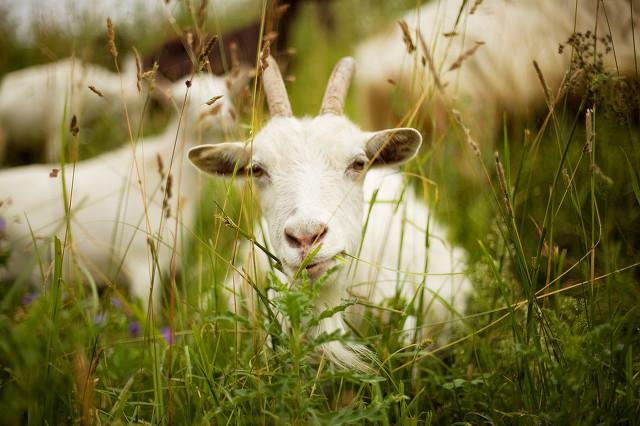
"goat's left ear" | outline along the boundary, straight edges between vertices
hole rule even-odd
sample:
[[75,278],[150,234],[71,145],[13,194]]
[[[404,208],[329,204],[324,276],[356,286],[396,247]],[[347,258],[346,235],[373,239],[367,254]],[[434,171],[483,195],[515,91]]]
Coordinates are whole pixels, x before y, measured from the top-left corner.
[[187,156],[194,166],[206,173],[214,175],[231,176],[237,168],[236,173],[238,177],[242,176],[249,162],[250,156],[244,143],[240,142],[228,142],[230,143],[206,144],[197,146],[190,149]]
[[397,128],[380,131],[373,134],[365,143],[365,152],[370,161],[373,166],[394,165],[402,164],[415,156],[422,142],[422,136],[418,131],[412,128]]

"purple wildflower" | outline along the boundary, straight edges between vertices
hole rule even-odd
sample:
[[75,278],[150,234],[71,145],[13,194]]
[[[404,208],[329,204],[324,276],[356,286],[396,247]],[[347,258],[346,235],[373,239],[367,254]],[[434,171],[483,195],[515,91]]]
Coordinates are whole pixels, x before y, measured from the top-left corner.
[[36,299],[38,296],[38,294],[34,292],[32,292],[24,295],[22,300],[23,306],[27,307],[31,305]]
[[169,327],[164,327],[161,329],[161,333],[166,342],[171,346],[174,342],[174,335],[172,331]]
[[6,222],[4,218],[2,217],[0,217],[0,234],[4,233],[4,232],[6,229]]
[[112,306],[117,309],[123,308],[122,307],[123,305],[121,300],[118,297],[114,296],[111,299]]
[[141,330],[140,325],[137,321],[133,321],[133,322],[129,324],[129,334],[133,337],[139,337],[140,333]]
[[105,313],[101,313],[103,312],[96,314],[95,318],[94,319],[94,325],[99,326],[101,326],[105,324],[106,322],[106,317]]

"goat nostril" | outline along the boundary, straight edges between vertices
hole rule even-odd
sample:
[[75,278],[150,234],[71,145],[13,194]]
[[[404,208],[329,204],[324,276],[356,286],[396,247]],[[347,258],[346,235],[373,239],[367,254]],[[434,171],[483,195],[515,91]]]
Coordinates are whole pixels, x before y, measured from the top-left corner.
[[285,238],[289,245],[295,248],[300,248],[301,244],[300,240],[293,235],[287,230],[285,230]]

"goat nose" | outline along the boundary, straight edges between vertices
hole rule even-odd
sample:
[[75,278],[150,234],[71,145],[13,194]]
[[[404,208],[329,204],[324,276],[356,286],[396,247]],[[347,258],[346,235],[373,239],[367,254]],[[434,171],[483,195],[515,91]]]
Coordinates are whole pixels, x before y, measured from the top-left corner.
[[286,239],[289,245],[294,248],[307,249],[314,244],[321,242],[328,232],[328,225],[321,223],[315,223],[304,226],[287,226],[284,231]]

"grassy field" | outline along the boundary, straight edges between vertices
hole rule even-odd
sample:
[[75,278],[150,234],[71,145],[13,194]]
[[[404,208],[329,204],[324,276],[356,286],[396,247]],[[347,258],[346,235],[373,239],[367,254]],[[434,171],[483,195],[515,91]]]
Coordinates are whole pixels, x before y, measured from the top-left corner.
[[[573,103],[563,97],[554,111],[526,117],[506,117],[497,142],[479,141],[482,159],[472,154],[462,127],[453,120],[445,139],[429,146],[405,170],[436,183],[426,191],[432,211],[469,255],[468,274],[476,290],[457,335],[445,347],[433,348],[428,341],[403,342],[399,337],[406,306],[393,306],[385,319],[373,308],[350,336],[305,337],[317,319],[310,308],[317,283],[282,290],[272,306],[262,303],[255,318],[228,312],[223,287],[234,248],[242,237],[220,219],[219,204],[230,217],[237,217],[241,207],[255,217],[257,208],[236,187],[220,181],[202,179],[203,193],[192,239],[184,246],[178,276],[164,280],[165,303],[156,321],[149,321],[140,305],[130,303],[124,283],[112,282],[98,293],[90,278],[63,280],[56,261],[47,284],[31,287],[23,280],[1,283],[0,295],[0,424],[17,424],[525,424],[635,424],[640,422],[640,126],[638,110],[616,108],[612,93],[600,91]],[[350,53],[358,41],[416,2],[358,2],[349,0],[332,3],[335,31],[328,33],[317,23],[315,5],[307,3],[293,32],[295,81],[288,85],[293,108],[298,115],[316,113],[328,74],[337,58]],[[32,64],[74,54],[113,68],[104,33],[72,38],[42,30],[31,47],[23,48],[0,24],[0,74]],[[327,338],[356,340],[370,347],[381,362],[369,373],[339,370],[316,355],[314,348]],[[85,157],[114,146],[111,140],[128,140],[125,132],[107,122],[79,134]],[[117,30],[118,47],[136,45],[143,53],[154,48],[154,41],[173,32],[165,23],[153,35]],[[240,118],[248,137],[265,115],[248,106]],[[145,133],[161,129],[166,115],[159,111],[148,117]],[[193,27],[198,19],[185,10],[177,21],[181,28]],[[272,311],[277,308],[291,322],[291,330],[284,332]],[[347,106],[348,114],[358,123],[359,112],[353,95]],[[214,33],[219,24],[210,13],[205,28]],[[67,248],[61,243],[54,259],[59,260]],[[264,285],[283,287],[268,276]],[[0,266],[12,252],[0,252]],[[410,182],[418,190],[422,179]]]

